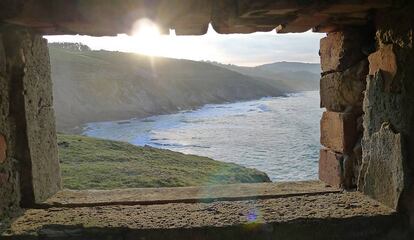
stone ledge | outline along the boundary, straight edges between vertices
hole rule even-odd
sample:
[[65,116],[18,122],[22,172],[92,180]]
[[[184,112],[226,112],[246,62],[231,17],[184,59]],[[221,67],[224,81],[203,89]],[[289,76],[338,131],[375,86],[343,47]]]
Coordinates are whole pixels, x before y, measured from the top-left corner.
[[339,192],[339,189],[327,186],[325,183],[318,181],[300,181],[296,182],[264,183],[238,184],[216,185],[196,187],[158,188],[136,188],[108,190],[64,190],[59,192],[37,207],[44,208],[58,206],[72,207],[77,206],[118,205],[144,205],[174,203],[187,203],[208,202],[230,200],[264,199],[291,196],[310,195]]
[[405,239],[400,229],[406,225],[405,219],[391,209],[369,198],[358,192],[336,192],[294,196],[288,196],[266,199],[257,199],[238,201],[225,201],[190,203],[171,203],[148,205],[119,205],[76,207],[51,207],[43,209],[30,209],[12,223],[11,227],[3,233],[2,238],[7,239],[86,239],[90,240],[99,239],[195,239],[368,239]]

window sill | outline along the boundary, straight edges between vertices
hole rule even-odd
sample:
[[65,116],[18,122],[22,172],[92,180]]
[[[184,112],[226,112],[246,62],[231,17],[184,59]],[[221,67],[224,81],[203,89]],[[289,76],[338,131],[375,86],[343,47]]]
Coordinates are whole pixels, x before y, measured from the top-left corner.
[[301,181],[297,182],[261,183],[217,185],[194,187],[158,188],[139,188],[108,190],[63,190],[58,193],[39,206],[39,207],[44,208],[56,206],[77,207],[83,206],[128,205],[147,205],[173,203],[194,203],[203,202],[226,201],[278,198],[288,196],[312,195],[324,193],[336,193],[341,191],[339,189],[330,187],[319,181]]
[[11,226],[3,235],[6,239],[70,239],[204,239],[265,239],[269,238],[286,239],[368,239],[378,236],[386,236],[391,231],[398,233],[397,229],[404,224],[405,219],[394,211],[357,192],[343,192],[326,186],[321,181],[305,182],[254,184],[239,184],[223,186],[157,189],[155,193],[152,189],[133,189],[102,191],[62,191],[35,209],[26,210],[23,216],[15,220]]

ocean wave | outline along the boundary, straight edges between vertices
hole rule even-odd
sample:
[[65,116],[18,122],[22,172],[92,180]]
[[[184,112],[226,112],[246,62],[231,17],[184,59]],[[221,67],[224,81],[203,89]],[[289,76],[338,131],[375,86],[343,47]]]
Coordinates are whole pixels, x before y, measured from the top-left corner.
[[186,144],[170,143],[154,142],[150,142],[150,145],[162,147],[182,148],[201,148],[206,149],[210,148],[209,146],[205,146],[193,144]]
[[150,118],[146,118],[139,121],[143,122],[154,122],[157,120]]
[[122,125],[127,124],[131,124],[131,121],[118,121],[117,124]]
[[181,119],[180,122],[185,123],[202,123],[206,121],[207,120],[201,119]]
[[271,110],[272,109],[268,106],[264,104],[261,104],[256,107],[260,110],[262,111],[260,112],[270,112]]
[[317,175],[317,167],[319,151],[319,123],[322,111],[319,107],[319,92],[310,93],[290,94],[290,97],[275,97],[223,105],[209,105],[199,109],[180,113],[151,117],[144,120],[131,121],[131,124],[120,125],[115,122],[94,124],[88,124],[86,135],[128,141],[133,144],[141,146],[145,144],[154,147],[169,149],[175,151],[209,157],[227,162],[232,162],[257,169],[266,172],[273,181],[304,180],[316,179]]

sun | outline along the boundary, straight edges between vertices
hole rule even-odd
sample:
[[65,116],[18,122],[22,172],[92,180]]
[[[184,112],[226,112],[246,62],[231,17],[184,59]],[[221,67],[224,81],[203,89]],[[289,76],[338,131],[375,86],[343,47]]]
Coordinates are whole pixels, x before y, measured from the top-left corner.
[[133,42],[131,48],[136,49],[140,49],[139,52],[148,55],[152,55],[152,56],[161,54],[160,49],[162,35],[158,26],[152,21],[146,18],[137,20],[134,24],[131,31],[131,35],[133,39]]
[[157,25],[152,21],[146,18],[142,19],[140,19],[136,21],[133,25],[131,35],[136,38],[159,38],[161,35],[160,31]]
[[[147,18],[137,19],[130,32],[130,37],[126,36],[119,36],[125,39],[121,46],[128,51],[150,56],[156,56],[174,58],[180,58],[198,60],[203,59],[199,56],[213,56],[218,54],[214,47],[204,42],[200,42],[201,37],[195,36],[177,36],[174,30],[170,31],[169,34],[164,34],[160,30],[156,23]],[[217,36],[209,34],[210,38]]]

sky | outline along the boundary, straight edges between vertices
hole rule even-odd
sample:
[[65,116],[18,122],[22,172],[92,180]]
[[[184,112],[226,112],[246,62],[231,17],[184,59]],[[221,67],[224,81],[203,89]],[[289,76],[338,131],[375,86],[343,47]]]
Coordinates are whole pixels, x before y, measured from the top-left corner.
[[51,42],[79,42],[89,46],[93,50],[102,50],[129,52],[133,52],[141,54],[202,61],[214,61],[227,64],[233,64],[243,66],[255,66],[268,63],[284,61],[289,61],[313,63],[319,63],[319,40],[326,34],[308,32],[304,33],[288,34],[276,34],[276,31],[248,34],[217,34],[210,25],[207,34],[200,36],[176,36],[173,30],[169,35],[161,35],[157,29],[156,25],[144,19],[137,23],[132,30],[130,35],[122,34],[111,37],[96,37],[76,35],[44,36]]

